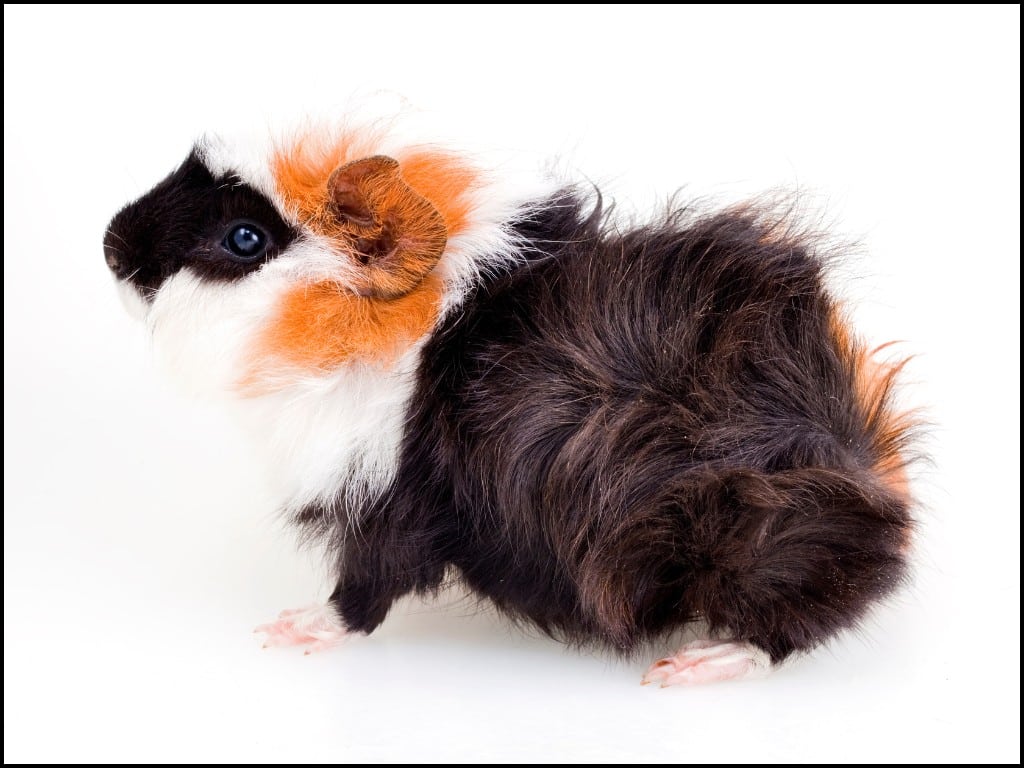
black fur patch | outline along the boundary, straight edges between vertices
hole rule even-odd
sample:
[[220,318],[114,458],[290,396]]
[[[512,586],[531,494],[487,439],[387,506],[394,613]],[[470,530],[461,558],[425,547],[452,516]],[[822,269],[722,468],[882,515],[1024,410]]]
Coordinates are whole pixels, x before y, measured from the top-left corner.
[[855,624],[871,603],[897,586],[906,570],[903,550],[911,521],[906,501],[884,484],[876,471],[889,438],[856,394],[856,359],[834,331],[834,306],[822,283],[823,261],[797,238],[784,236],[753,212],[734,211],[691,220],[679,213],[662,224],[619,234],[573,193],[564,193],[518,229],[530,245],[526,263],[480,287],[425,347],[396,480],[384,496],[367,510],[334,509],[335,529],[323,529],[323,510],[309,509],[299,519],[334,541],[340,575],[332,600],[351,630],[371,631],[383,620],[394,600],[405,592],[434,590],[450,566],[474,589],[512,616],[574,641],[599,640],[626,652],[639,642],[698,618],[734,639],[753,642],[778,661]]
[[[214,177],[203,163],[199,152],[194,149],[185,162],[144,196],[124,207],[111,221],[104,239],[104,248],[107,264],[117,277],[131,281],[148,300],[170,275],[187,266],[205,278],[217,280],[234,280],[251,273],[276,256],[294,240],[297,234],[281,217],[268,199],[232,174]],[[271,239],[265,256],[251,263],[240,263],[222,244],[231,225],[240,221],[250,222],[259,226]]]

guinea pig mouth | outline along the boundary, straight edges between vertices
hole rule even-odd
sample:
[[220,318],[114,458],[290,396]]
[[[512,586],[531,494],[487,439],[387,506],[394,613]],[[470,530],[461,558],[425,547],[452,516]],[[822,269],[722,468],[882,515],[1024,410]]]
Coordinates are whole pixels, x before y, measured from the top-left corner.
[[122,303],[130,316],[139,321],[144,321],[148,313],[149,308],[149,304],[143,296],[140,289],[128,280],[116,279],[116,287]]

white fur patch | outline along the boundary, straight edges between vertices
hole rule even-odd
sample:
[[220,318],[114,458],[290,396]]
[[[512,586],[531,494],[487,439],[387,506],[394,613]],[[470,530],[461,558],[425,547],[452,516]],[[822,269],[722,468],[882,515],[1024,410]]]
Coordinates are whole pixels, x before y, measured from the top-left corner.
[[204,135],[196,144],[202,161],[214,176],[236,175],[246,183],[273,201],[286,219],[291,220],[282,209],[270,165],[270,158],[275,146],[269,129],[235,132],[230,141],[215,134]]
[[407,406],[415,384],[414,377],[420,353],[417,347],[410,350],[391,367],[384,369],[360,363],[347,365],[330,375],[292,379],[287,386],[272,393],[239,401],[237,409],[266,453],[269,465],[276,476],[285,509],[296,511],[310,504],[329,506],[332,501],[341,497],[356,504],[368,500],[387,487],[396,473]]
[[139,321],[144,321],[148,313],[149,306],[143,298],[138,288],[129,282],[122,280],[115,280],[117,291],[123,305],[130,316]]
[[147,320],[151,332],[158,361],[168,374],[189,392],[202,396],[225,396],[234,392],[245,369],[247,353],[257,333],[274,311],[278,298],[289,284],[285,277],[263,269],[235,282],[218,282],[205,280],[186,267],[166,280],[155,295]]
[[490,171],[484,171],[484,182],[482,188],[473,193],[469,227],[449,239],[437,269],[445,284],[441,315],[442,320],[460,307],[467,294],[480,279],[506,267],[521,257],[521,245],[513,236],[510,225],[530,213],[529,204],[542,201],[554,192],[554,184],[526,171],[510,171],[500,182],[489,178]]

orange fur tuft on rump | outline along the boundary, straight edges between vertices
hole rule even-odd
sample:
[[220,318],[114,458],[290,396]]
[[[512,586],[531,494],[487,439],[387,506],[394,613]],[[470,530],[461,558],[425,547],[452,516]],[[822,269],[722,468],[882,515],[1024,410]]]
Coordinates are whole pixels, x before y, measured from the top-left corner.
[[871,350],[850,332],[848,324],[838,311],[833,316],[833,331],[840,353],[846,360],[854,375],[857,398],[863,412],[867,433],[873,436],[872,452],[875,457],[874,468],[883,484],[895,495],[909,501],[910,491],[907,469],[910,462],[907,452],[917,423],[914,413],[898,410],[894,402],[899,376],[911,358],[907,357],[890,360],[881,360],[877,355],[898,342],[888,342]]

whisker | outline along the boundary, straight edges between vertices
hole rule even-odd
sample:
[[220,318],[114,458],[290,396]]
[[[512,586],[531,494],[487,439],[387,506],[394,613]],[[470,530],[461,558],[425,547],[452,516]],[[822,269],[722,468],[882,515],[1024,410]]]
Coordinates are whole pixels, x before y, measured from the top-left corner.
[[124,245],[130,247],[130,243],[129,243],[121,236],[115,232],[108,228],[105,231],[105,233],[114,237],[121,241]]

